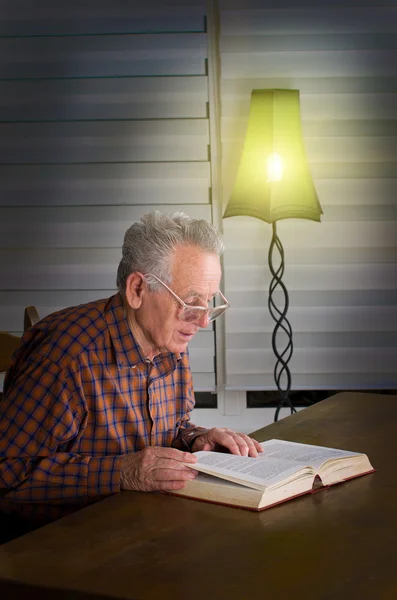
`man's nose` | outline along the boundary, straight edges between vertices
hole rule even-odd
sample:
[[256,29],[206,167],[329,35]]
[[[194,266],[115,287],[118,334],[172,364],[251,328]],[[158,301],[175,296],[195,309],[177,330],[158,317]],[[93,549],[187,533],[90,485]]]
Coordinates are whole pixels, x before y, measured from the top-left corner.
[[209,313],[207,312],[201,316],[198,322],[199,327],[204,328],[208,327],[209,321]]

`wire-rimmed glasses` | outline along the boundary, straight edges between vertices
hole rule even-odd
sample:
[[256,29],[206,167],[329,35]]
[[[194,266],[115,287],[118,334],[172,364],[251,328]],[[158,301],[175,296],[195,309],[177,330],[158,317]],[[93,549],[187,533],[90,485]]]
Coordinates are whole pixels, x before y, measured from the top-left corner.
[[217,293],[223,303],[216,306],[207,308],[202,306],[194,306],[186,304],[177,294],[160,279],[155,275],[151,273],[147,273],[142,275],[145,277],[152,277],[171,293],[172,295],[182,308],[181,314],[179,315],[179,319],[186,322],[194,322],[200,320],[204,315],[208,314],[208,322],[211,322],[223,314],[229,307],[229,303],[220,290]]

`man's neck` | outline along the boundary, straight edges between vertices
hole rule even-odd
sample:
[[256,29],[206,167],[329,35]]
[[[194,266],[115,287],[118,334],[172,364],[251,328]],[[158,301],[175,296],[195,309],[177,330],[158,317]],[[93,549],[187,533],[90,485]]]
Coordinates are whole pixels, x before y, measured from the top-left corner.
[[135,316],[134,310],[128,305],[127,301],[123,297],[123,302],[126,316],[129,327],[137,344],[140,346],[142,353],[146,360],[153,361],[154,357],[160,354],[161,350],[149,342],[145,336],[143,332],[136,321]]

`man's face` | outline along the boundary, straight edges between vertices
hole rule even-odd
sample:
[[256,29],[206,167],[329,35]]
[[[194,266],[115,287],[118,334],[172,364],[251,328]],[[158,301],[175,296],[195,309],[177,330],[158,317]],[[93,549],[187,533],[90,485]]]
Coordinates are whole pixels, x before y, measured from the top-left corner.
[[[164,288],[154,291],[150,291],[146,283],[146,288],[141,306],[135,311],[134,318],[140,334],[138,340],[146,354],[146,342],[151,351],[146,356],[154,355],[162,351],[167,351],[175,353],[183,352],[200,327],[205,327],[209,324],[207,315],[194,322],[184,322],[179,318],[183,309],[173,296]],[[208,307],[214,295],[218,291],[221,277],[221,268],[219,259],[216,254],[206,253],[193,246],[183,246],[176,249],[171,265],[172,280],[169,286],[186,304],[198,305]]]

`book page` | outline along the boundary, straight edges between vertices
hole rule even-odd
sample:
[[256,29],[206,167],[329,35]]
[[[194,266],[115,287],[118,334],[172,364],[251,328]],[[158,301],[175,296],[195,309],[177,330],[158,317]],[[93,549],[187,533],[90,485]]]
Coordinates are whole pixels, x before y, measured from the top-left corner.
[[313,471],[304,464],[297,463],[293,461],[263,456],[256,458],[246,457],[222,453],[201,451],[194,454],[198,457],[198,462],[194,464],[189,463],[189,467],[239,483],[246,485],[255,489],[263,490],[267,487],[275,485],[280,482],[292,479],[303,471],[303,474],[311,474]]
[[299,477],[306,477],[310,474],[314,475],[327,460],[359,456],[359,453],[324,447],[273,439],[262,443],[263,453],[254,458],[215,452],[208,452],[204,451],[195,453],[199,461],[193,465],[189,464],[188,466],[197,470],[257,489],[263,490],[267,487],[275,486],[282,482],[286,483]]
[[346,457],[359,456],[359,453],[330,448],[325,447],[273,439],[260,444],[264,449],[264,453],[258,458],[263,459],[270,458],[287,460],[302,464],[310,465],[317,470],[326,461],[330,459],[336,459]]

